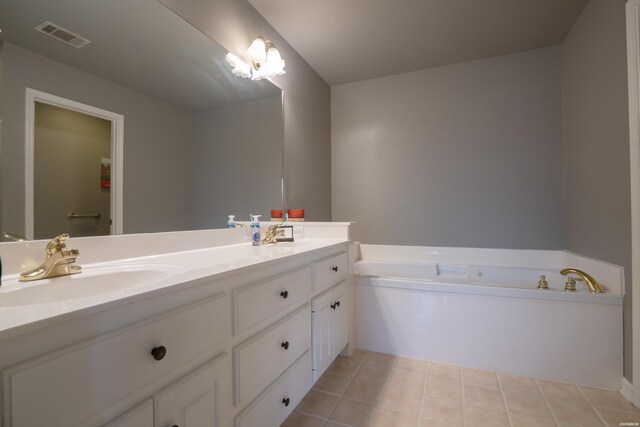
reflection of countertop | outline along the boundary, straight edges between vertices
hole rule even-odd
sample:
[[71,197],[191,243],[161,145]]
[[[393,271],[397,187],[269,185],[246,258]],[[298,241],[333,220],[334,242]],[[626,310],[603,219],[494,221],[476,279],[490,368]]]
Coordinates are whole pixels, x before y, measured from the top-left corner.
[[[303,239],[295,242],[254,247],[249,243],[240,243],[132,258],[126,258],[99,263],[81,264],[85,272],[76,275],[36,281],[28,283],[18,282],[16,274],[3,277],[0,289],[0,340],[45,326],[109,309],[121,305],[141,301],[164,293],[173,292],[212,280],[221,278],[293,256],[320,250],[349,242],[344,239]],[[68,287],[71,281],[80,279],[85,283],[90,283],[90,276],[98,271],[107,272],[118,272],[118,265],[124,270],[155,268],[170,271],[166,277],[161,275],[157,280],[138,285],[115,290],[94,295],[85,296],[27,305],[2,306],[3,296],[29,288],[47,287],[47,292],[51,293],[51,287],[58,285]]]

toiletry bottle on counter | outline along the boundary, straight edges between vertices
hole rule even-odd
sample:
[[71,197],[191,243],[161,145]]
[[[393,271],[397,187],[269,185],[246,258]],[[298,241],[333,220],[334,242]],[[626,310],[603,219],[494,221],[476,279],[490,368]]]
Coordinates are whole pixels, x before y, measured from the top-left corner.
[[261,241],[260,226],[259,219],[262,215],[251,215],[251,222],[250,224],[252,236],[252,245],[255,246],[259,246]]
[[227,229],[228,228],[236,228],[236,224],[234,218],[236,217],[233,215],[228,215]]

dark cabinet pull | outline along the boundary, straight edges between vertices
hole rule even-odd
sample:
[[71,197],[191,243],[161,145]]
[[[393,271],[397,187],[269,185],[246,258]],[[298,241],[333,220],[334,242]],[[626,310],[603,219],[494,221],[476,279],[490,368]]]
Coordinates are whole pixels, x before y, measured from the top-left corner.
[[171,427],[180,427],[178,425],[174,425]]
[[338,307],[340,306],[340,301],[336,301],[335,305]]
[[283,342],[280,346],[286,350],[288,350],[289,346],[289,342],[287,341]]
[[331,309],[335,310],[336,309],[336,305],[334,304],[332,304],[330,305]]
[[283,299],[287,299],[288,295],[288,291],[285,290],[280,293],[280,295]]
[[332,269],[334,272],[338,272],[338,266],[333,266]]
[[290,403],[290,398],[286,397],[288,398],[283,398],[282,402],[286,408],[287,407],[288,407]]
[[154,360],[159,361],[163,359],[166,355],[167,351],[166,347],[162,346],[157,346],[159,347],[154,347],[151,351],[151,355],[153,356]]

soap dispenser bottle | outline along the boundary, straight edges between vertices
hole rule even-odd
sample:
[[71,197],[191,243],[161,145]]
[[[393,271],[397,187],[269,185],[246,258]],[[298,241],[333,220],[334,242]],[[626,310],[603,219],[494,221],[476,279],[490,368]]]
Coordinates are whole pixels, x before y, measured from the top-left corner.
[[227,229],[228,228],[236,228],[236,224],[234,218],[236,217],[233,215],[228,215]]
[[251,214],[251,222],[250,224],[252,236],[252,245],[255,246],[259,246],[261,241],[260,226],[259,219],[262,215],[255,215]]

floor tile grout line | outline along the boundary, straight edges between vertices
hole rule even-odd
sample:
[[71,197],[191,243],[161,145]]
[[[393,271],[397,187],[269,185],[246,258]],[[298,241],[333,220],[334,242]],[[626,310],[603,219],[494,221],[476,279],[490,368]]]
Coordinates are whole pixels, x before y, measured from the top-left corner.
[[319,415],[308,412],[306,412],[297,408],[296,408],[291,412],[296,412],[312,418],[318,419],[322,421],[327,421],[327,418],[323,417]]
[[427,364],[424,375],[423,380],[422,394],[420,408],[418,412],[418,418],[417,423],[418,427],[421,427],[422,423],[426,393],[425,389],[427,385],[427,379],[431,365],[427,360],[426,362]]
[[[587,402],[596,412],[600,409],[610,410],[620,412],[637,416],[640,415],[640,411],[638,411],[639,408],[633,408],[637,411],[633,411],[612,407],[614,406],[599,405],[593,404],[586,394],[582,389],[583,386],[576,385],[583,395],[587,401]],[[612,390],[594,387],[587,387],[603,391],[611,392]]]
[[[315,389],[316,391],[328,394],[337,397],[336,401],[328,413],[327,417],[321,417],[324,421],[323,425],[329,422],[331,416],[344,396],[344,391],[340,394],[331,393]],[[344,376],[349,379],[345,388],[345,392],[347,388],[348,388],[356,374],[362,365],[368,354],[367,352],[362,361],[358,362],[358,366],[356,368],[354,372],[351,376]],[[327,369],[319,379],[315,382],[317,383],[325,374],[329,370]],[[336,423],[337,424],[343,424],[341,423]],[[340,376],[339,374],[335,376]],[[298,411],[303,413],[303,411]]]
[[553,411],[545,393],[544,392],[537,378],[533,378],[544,401],[551,415],[553,420],[558,427],[559,423],[559,422],[556,416],[554,411]]
[[609,426],[609,424],[604,419],[596,407],[594,407],[580,386],[576,385],[577,388],[579,392],[599,419],[605,427]]
[[500,377],[497,372],[494,372],[503,401],[508,422],[511,427],[515,427],[514,426],[509,409],[509,407],[506,398],[505,392],[502,386],[502,381]]
[[465,389],[464,384],[465,386],[465,383],[463,379],[462,369],[458,366],[459,378],[459,384],[461,392],[462,410],[462,425],[463,427],[467,425],[466,408]]
[[590,405],[596,410],[602,409],[606,410],[618,412],[622,413],[636,416],[640,416],[640,412],[636,412],[627,410],[619,409],[621,408],[616,408],[609,406],[604,406],[600,405],[596,406],[597,405]]
[[344,394],[349,387],[352,383],[359,370],[360,370],[364,363],[370,353],[368,351],[362,360],[358,364],[352,375],[350,376],[346,388],[337,400],[329,414],[326,419],[325,424],[330,422],[345,426],[349,426],[343,423],[331,420],[331,416],[336,409],[339,404],[346,398]]

